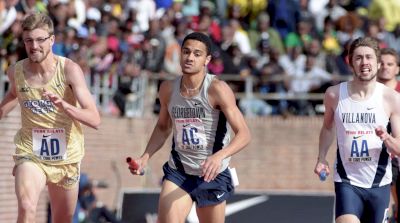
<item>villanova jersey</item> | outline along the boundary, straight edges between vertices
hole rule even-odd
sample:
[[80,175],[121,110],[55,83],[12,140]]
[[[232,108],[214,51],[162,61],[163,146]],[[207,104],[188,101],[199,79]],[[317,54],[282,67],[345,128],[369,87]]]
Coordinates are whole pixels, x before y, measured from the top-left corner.
[[392,179],[391,164],[389,155],[383,142],[375,133],[375,127],[380,126],[386,127],[390,120],[383,108],[383,91],[384,85],[380,83],[376,83],[375,89],[371,97],[363,101],[356,101],[351,98],[348,93],[348,81],[340,84],[339,102],[335,112],[335,119],[337,139],[337,145],[338,147],[334,178],[335,182],[345,182],[358,187],[369,188],[383,186],[391,183]]
[[[199,94],[190,98],[183,97],[180,93],[181,76],[174,80],[173,84],[173,88],[169,104],[168,109],[173,125],[173,140],[170,158],[168,162],[171,168],[177,169],[183,171],[187,174],[194,175],[202,175],[201,163],[209,156],[224,148],[229,143],[230,139],[229,130],[230,128],[227,122],[225,115],[219,110],[214,109],[209,103],[208,94],[208,90],[215,76],[214,75],[206,74],[201,88]],[[229,164],[230,157],[223,160],[220,172],[226,169]]]
[[78,105],[73,93],[72,89],[66,82],[64,71],[65,57],[58,57],[55,74],[49,82],[43,86],[39,87],[33,87],[28,84],[25,78],[23,68],[23,61],[19,61],[15,66],[15,81],[17,97],[21,108],[21,117],[22,127],[17,133],[14,138],[14,142],[16,146],[16,156],[29,156],[38,161],[50,164],[57,165],[80,162],[84,154],[84,142],[81,125],[78,121],[72,119],[65,113],[61,111],[48,99],[42,97],[43,89],[46,89],[58,95],[67,102],[75,106]]

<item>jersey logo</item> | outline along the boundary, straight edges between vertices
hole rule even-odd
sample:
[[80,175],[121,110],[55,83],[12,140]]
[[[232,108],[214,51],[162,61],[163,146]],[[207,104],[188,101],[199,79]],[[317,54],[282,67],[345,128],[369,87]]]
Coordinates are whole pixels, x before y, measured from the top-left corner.
[[359,136],[353,136],[353,139],[357,139],[363,136],[361,135]]
[[61,87],[62,86],[61,83],[56,83],[56,86],[52,88],[56,89]]
[[53,104],[50,100],[45,100],[42,99],[38,100],[27,100],[23,102],[23,107],[29,109],[35,114],[45,114],[56,111],[55,110],[55,108]]
[[367,107],[367,110],[371,110],[375,108],[376,107]]
[[21,87],[20,90],[20,92],[29,92],[30,90],[30,88],[28,87]]

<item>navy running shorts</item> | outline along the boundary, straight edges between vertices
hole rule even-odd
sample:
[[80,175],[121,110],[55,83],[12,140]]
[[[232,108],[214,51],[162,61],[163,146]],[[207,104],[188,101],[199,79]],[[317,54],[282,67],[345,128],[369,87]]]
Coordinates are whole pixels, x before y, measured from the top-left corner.
[[164,164],[163,169],[164,175],[163,180],[167,179],[168,180],[174,183],[188,193],[192,199],[197,205],[197,207],[201,207],[210,206],[216,205],[226,200],[233,195],[234,191],[234,187],[231,182],[231,177],[228,167],[222,172],[213,180],[210,182],[206,182],[203,177],[198,176],[194,175],[190,175],[178,170],[174,169],[169,166],[168,162]]
[[358,217],[362,223],[378,223],[387,222],[386,220],[388,217],[388,210],[390,198],[390,184],[381,187],[371,188],[363,188],[355,186],[345,183],[335,182],[336,206],[336,218],[342,215],[347,214],[352,214]]

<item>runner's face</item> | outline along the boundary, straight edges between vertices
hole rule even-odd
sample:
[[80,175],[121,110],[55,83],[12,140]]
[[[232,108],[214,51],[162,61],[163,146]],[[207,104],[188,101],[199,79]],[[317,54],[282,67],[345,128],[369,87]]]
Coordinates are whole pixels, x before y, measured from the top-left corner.
[[207,56],[207,52],[205,44],[199,41],[195,40],[187,40],[183,46],[182,45],[181,53],[181,57],[180,61],[183,74],[195,74],[200,73],[205,71],[205,66],[207,65],[211,58],[211,56]]
[[378,64],[377,57],[373,49],[369,47],[364,46],[360,46],[354,50],[351,63],[355,76],[356,79],[360,81],[370,81],[376,78],[377,72],[378,69],[380,65]]
[[51,50],[52,46],[54,42],[54,35],[48,33],[46,30],[42,29],[35,29],[31,31],[24,31],[22,37],[23,37],[23,41],[25,45],[25,49],[30,60],[35,63],[39,63],[46,59]]
[[399,67],[397,64],[396,59],[393,55],[387,54],[381,56],[381,64],[380,68],[378,72],[378,77],[379,79],[388,81],[394,79],[395,79],[395,77],[399,72]]

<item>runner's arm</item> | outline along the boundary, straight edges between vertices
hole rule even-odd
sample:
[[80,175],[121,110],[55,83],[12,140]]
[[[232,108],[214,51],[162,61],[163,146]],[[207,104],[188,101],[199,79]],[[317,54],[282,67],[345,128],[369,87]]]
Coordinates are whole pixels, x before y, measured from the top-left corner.
[[4,118],[13,108],[15,108],[18,103],[14,78],[14,66],[12,66],[8,69],[7,73],[9,80],[9,89],[2,101],[1,100],[0,107],[0,119]]
[[377,135],[382,139],[385,145],[388,150],[388,152],[392,153],[395,155],[399,156],[400,154],[400,106],[398,106],[400,103],[400,96],[397,92],[393,93],[395,91],[388,95],[392,99],[387,101],[390,103],[386,103],[391,107],[390,126],[391,125],[392,132],[391,134],[387,133],[387,129],[382,126],[379,127],[375,130]]
[[204,180],[208,182],[215,179],[218,174],[222,164],[222,160],[235,154],[244,148],[249,143],[251,139],[251,135],[249,129],[241,112],[237,106],[235,97],[233,92],[229,86],[224,81],[218,80],[214,80],[209,90],[209,97],[210,103],[214,108],[219,109],[223,112],[228,122],[232,129],[235,134],[229,145],[220,150],[216,153],[210,156],[204,161],[202,165]]
[[211,103],[215,105],[219,109],[223,112],[228,122],[232,129],[235,134],[229,145],[228,145],[217,153],[219,155],[224,159],[235,154],[244,148],[248,145],[251,139],[251,135],[249,129],[241,112],[236,104],[236,100],[235,96],[233,92],[226,82],[219,80],[214,80],[212,85],[210,89],[210,99]]
[[65,73],[67,82],[72,89],[75,96],[80,106],[81,107],[77,107],[68,103],[61,98],[57,95],[49,91],[45,90],[44,95],[48,97],[57,107],[62,108],[67,115],[73,119],[77,120],[82,123],[86,125],[95,129],[98,129],[101,121],[100,116],[95,103],[91,94],[86,84],[86,79],[85,81],[84,75],[80,67],[74,62],[68,59],[67,59],[65,63]]
[[325,111],[324,116],[323,124],[320,131],[319,140],[319,150],[317,162],[314,172],[318,175],[324,168],[327,172],[329,175],[329,167],[328,162],[326,158],[329,149],[333,142],[335,134],[334,129],[334,111],[336,107],[338,99],[338,95],[336,86],[327,89],[324,98]]
[[140,159],[142,166],[146,165],[148,160],[162,147],[166,140],[169,136],[172,130],[172,123],[170,115],[168,111],[169,98],[170,98],[172,86],[172,81],[164,81],[161,85],[159,90],[160,108],[159,117],[156,126],[155,126],[151,136],[145,150]]

